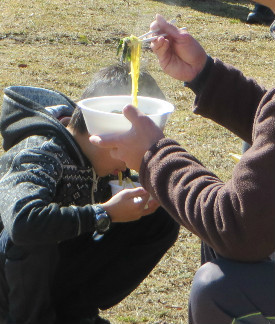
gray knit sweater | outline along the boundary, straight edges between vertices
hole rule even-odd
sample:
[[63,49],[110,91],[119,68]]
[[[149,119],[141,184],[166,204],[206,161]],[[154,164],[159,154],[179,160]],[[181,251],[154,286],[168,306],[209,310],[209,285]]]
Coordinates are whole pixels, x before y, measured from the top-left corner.
[[19,86],[6,88],[1,115],[0,125],[3,138],[3,145],[6,152],[0,157],[0,195],[1,199],[0,212],[2,224],[8,232],[11,239],[17,245],[50,244],[74,238],[85,233],[94,233],[94,211],[92,206],[94,194],[93,189],[100,194],[102,188],[96,186],[98,181],[95,177],[92,167],[67,129],[52,115],[51,110],[56,111],[56,106],[61,107],[70,116],[76,104],[61,93],[41,88]]

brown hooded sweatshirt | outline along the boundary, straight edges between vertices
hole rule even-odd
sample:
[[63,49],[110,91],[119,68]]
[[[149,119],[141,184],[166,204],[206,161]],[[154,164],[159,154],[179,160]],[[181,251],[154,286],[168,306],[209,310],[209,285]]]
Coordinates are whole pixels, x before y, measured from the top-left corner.
[[166,138],[159,141],[146,152],[140,170],[140,180],[145,189],[158,199],[163,207],[169,212],[176,221],[198,236],[203,241],[223,257],[243,261],[257,261],[268,257],[275,249],[275,88],[269,91],[258,85],[255,80],[246,78],[240,71],[216,59],[209,59],[207,69],[201,73],[196,83],[200,85],[198,89],[193,89],[196,94],[194,106],[194,112],[203,116],[209,118],[233,132],[252,146],[243,156],[241,160],[234,168],[231,179],[224,183],[214,174],[205,167],[174,140]]

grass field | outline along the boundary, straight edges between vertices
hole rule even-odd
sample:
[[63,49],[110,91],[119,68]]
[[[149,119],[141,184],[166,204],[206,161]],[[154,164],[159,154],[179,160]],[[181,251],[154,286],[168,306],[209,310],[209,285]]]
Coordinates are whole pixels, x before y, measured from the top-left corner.
[[[116,48],[119,39],[130,34],[139,35],[147,31],[157,12],[169,19],[176,17],[178,27],[186,26],[190,32],[200,41],[209,54],[241,69],[246,75],[254,78],[267,87],[271,87],[274,76],[274,44],[266,26],[246,25],[245,20],[253,5],[250,1],[188,0],[161,1],[153,0],[1,0],[0,45],[0,94],[2,98],[4,88],[11,85],[29,85],[54,89],[62,92],[73,99],[77,100],[93,74],[103,67],[118,61],[116,54]],[[194,235],[182,229],[178,241],[144,282],[128,297],[121,304],[101,314],[115,323],[187,323],[187,308],[189,291],[193,276],[199,266],[200,258],[200,242]],[[142,52],[142,64],[155,78],[169,101],[176,105],[176,110],[166,127],[166,135],[177,140],[223,180],[227,181],[235,164],[229,156],[230,152],[240,153],[241,142],[238,138],[210,121],[192,114],[193,93],[183,87],[179,81],[173,80],[162,72],[150,48],[146,47]]]

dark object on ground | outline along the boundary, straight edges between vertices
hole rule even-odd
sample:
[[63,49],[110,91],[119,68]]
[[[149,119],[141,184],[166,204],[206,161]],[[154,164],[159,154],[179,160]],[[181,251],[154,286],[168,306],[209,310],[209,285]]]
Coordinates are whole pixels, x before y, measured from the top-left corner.
[[256,4],[253,11],[249,13],[248,17],[247,18],[247,23],[254,24],[261,24],[268,25],[272,23],[272,22],[275,18],[275,16],[271,9],[270,9],[267,7],[262,5]]

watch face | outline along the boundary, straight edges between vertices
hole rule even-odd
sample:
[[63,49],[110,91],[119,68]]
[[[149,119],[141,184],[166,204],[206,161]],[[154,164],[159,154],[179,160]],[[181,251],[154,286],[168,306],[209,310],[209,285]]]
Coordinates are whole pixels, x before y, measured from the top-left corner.
[[98,219],[98,227],[103,229],[109,226],[109,219],[107,215],[105,214],[101,214]]
[[110,224],[110,219],[106,212],[102,212],[104,213],[97,214],[96,219],[96,228],[98,232],[98,233],[102,233],[106,232],[109,228]]

